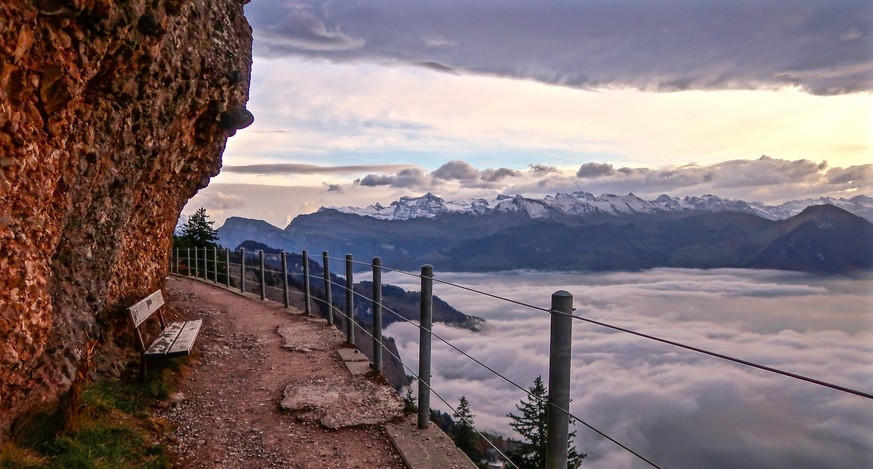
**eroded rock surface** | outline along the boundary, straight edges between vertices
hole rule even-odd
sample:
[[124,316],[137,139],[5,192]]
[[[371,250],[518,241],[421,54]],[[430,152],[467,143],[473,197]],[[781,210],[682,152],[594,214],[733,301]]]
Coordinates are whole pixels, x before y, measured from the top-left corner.
[[[245,109],[251,65],[251,30],[243,15],[244,0],[0,0],[0,44],[4,55],[0,77],[0,442],[6,437],[13,419],[37,405],[54,403],[71,385],[83,343],[90,338],[101,338],[105,357],[117,349],[132,351],[125,307],[164,285],[174,224],[185,202],[219,170],[226,139],[252,119]],[[101,368],[115,366],[112,361],[103,360]]]

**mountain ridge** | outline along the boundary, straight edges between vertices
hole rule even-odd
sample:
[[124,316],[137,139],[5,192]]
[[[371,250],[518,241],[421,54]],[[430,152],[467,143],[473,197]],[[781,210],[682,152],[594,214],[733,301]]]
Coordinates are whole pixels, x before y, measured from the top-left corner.
[[451,213],[482,215],[497,212],[527,211],[531,218],[548,217],[550,211],[572,216],[609,215],[619,216],[664,213],[686,213],[696,211],[736,211],[750,213],[772,220],[786,219],[799,213],[805,208],[812,205],[833,205],[873,221],[873,198],[861,194],[850,199],[827,197],[812,199],[792,200],[779,205],[768,205],[760,202],[726,199],[710,194],[699,196],[672,197],[664,194],[652,200],[643,199],[632,193],[623,196],[609,193],[598,196],[582,191],[546,195],[543,199],[530,198],[519,195],[500,195],[490,201],[483,198],[468,200],[446,200],[429,192],[419,197],[402,197],[386,206],[377,203],[366,207],[320,207],[318,212],[332,210],[344,213],[386,220],[407,220],[413,218],[432,218]]
[[[349,253],[359,260],[380,256],[386,266],[412,270],[425,263],[436,264],[448,271],[490,271],[519,269],[604,271],[613,270],[638,270],[657,267],[713,268],[725,267],[782,269],[827,274],[849,274],[873,269],[873,223],[834,205],[812,206],[785,220],[762,218],[761,211],[744,202],[727,200],[712,196],[685,199],[663,198],[657,203],[634,196],[556,194],[551,201],[529,199],[519,196],[501,197],[494,206],[479,204],[476,210],[451,210],[435,195],[399,200],[395,207],[417,216],[394,219],[372,217],[327,208],[295,218],[284,230],[259,220],[231,219],[219,230],[220,244],[232,248],[250,238],[287,251]],[[859,195],[859,205],[873,200]],[[656,207],[669,205],[673,208],[661,211]]]

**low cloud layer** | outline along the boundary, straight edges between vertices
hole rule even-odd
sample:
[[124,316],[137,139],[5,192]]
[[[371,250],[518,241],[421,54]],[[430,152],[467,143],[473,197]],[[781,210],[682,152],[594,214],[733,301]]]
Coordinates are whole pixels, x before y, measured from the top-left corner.
[[616,168],[610,163],[585,162],[573,173],[538,164],[532,164],[524,171],[505,168],[480,170],[463,161],[451,161],[429,173],[419,169],[405,169],[394,174],[369,174],[355,182],[365,187],[388,186],[416,191],[427,190],[441,193],[463,190],[479,190],[531,196],[563,192],[586,191],[599,195],[603,193],[632,193],[653,198],[663,193],[678,196],[712,193],[724,197],[740,198],[749,201],[771,201],[783,199],[866,193],[873,190],[873,165],[863,165],[846,168],[829,168],[827,162],[816,162],[808,160],[785,160],[764,155],[755,160],[735,160],[704,166],[694,164],[669,168],[622,167]]
[[355,180],[355,184],[367,187],[386,186],[414,190],[423,190],[437,189],[447,183],[453,182],[463,187],[478,189],[496,188],[500,187],[499,182],[522,176],[522,171],[505,168],[479,170],[465,161],[453,160],[442,165],[434,171],[428,173],[418,168],[404,169],[392,175],[378,174],[369,174],[362,178]]
[[[738,454],[747,467],[867,467],[873,464],[873,448],[867,431],[873,424],[873,412],[865,399],[621,334],[577,321],[574,325],[572,396],[571,412],[662,465],[677,468],[736,468]],[[575,274],[523,272],[504,274],[438,274],[441,278],[547,308],[551,292],[564,288],[575,295],[576,314],[868,391],[873,373],[869,358],[873,352],[870,280],[819,279],[808,275],[768,271],[659,269],[641,273]],[[439,284],[434,292],[466,313],[487,318],[486,329],[478,333],[436,325],[436,332],[519,384],[529,387],[536,375],[547,376],[549,315],[480,297]],[[511,385],[435,341],[432,385],[454,406],[462,394],[469,399],[478,427],[510,434],[507,415],[524,395]],[[589,453],[591,467],[642,468],[632,456],[578,425],[577,448]],[[416,370],[418,331],[409,325],[394,324],[385,333],[395,338],[406,364]],[[397,274],[384,280],[415,290],[414,280]]]
[[870,22],[871,6],[864,0],[795,2],[786,4],[775,0],[710,3],[685,1],[609,3],[591,1],[571,2],[490,1],[472,3],[456,1],[428,3],[391,0],[373,3],[360,0],[334,2],[313,0],[289,3],[282,0],[260,0],[247,5],[246,14],[254,28],[256,54],[269,57],[288,56],[316,57],[339,61],[405,62],[452,73],[483,74],[520,78],[573,87],[631,87],[644,90],[733,89],[767,89],[794,85],[814,94],[835,94],[873,90],[873,27]]
[[242,174],[265,183],[245,184],[214,182],[197,194],[185,207],[184,213],[190,214],[202,205],[220,225],[229,215],[265,220],[281,228],[297,215],[311,213],[323,206],[345,206],[364,207],[377,203],[386,205],[405,196],[419,196],[429,191],[448,200],[483,198],[491,199],[500,194],[540,198],[561,192],[568,193],[583,191],[596,195],[633,193],[643,198],[654,199],[663,194],[678,197],[714,194],[720,197],[772,204],[798,199],[816,199],[823,196],[849,198],[859,195],[873,196],[873,164],[836,168],[823,161],[789,160],[764,156],[753,160],[734,160],[708,165],[694,164],[656,168],[619,166],[606,162],[584,162],[570,169],[560,169],[544,164],[531,164],[519,169],[500,167],[483,169],[461,160],[453,160],[432,171],[405,165],[367,165],[325,166],[302,164],[254,165],[241,167],[225,166],[222,172],[244,168]]

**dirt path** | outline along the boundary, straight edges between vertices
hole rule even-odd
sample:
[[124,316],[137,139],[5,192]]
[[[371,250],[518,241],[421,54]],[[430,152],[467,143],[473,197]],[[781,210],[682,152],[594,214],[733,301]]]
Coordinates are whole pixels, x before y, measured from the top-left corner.
[[252,468],[259,467],[312,468],[405,468],[381,424],[361,423],[384,421],[398,414],[399,398],[387,385],[376,386],[362,377],[352,377],[335,351],[344,346],[344,336],[322,320],[306,318],[294,310],[285,310],[274,303],[255,301],[194,280],[172,277],[166,282],[170,311],[189,318],[200,317],[205,321],[188,364],[191,368],[181,388],[160,415],[176,425],[169,446],[176,457],[175,465],[184,468]]

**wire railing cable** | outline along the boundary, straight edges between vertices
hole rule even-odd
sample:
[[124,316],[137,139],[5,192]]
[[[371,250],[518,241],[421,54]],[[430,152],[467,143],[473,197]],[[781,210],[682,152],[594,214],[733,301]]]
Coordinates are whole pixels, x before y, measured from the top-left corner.
[[[598,321],[570,314],[573,318],[644,338],[696,352],[735,363],[807,382],[873,400],[873,394],[810,377],[742,359],[673,341],[623,328]],[[467,291],[543,312],[552,313],[550,309],[503,297],[473,288],[439,279],[435,277],[428,277],[435,282],[447,285]],[[422,278],[422,275],[382,266],[382,269]],[[558,314],[567,314],[562,312]]]
[[[431,330],[431,335],[451,348],[534,399],[541,400],[543,398],[533,394],[529,391],[448,341]],[[552,407],[564,413],[587,428],[655,468],[662,469],[658,465],[615,439],[562,408],[552,405]],[[419,380],[419,384],[423,384],[450,409],[463,420],[468,423],[475,432],[512,465],[517,468],[515,464],[464,418],[431,386]],[[538,307],[449,282],[438,280],[432,277],[428,277],[438,282],[469,291],[541,311],[550,312],[550,310]],[[393,314],[402,320],[420,329],[421,325],[406,317],[383,304],[379,304],[383,309]],[[396,355],[383,345],[383,350],[393,357],[418,380],[415,373]],[[348,314],[331,304],[329,308],[349,320]],[[358,292],[351,290],[352,294],[368,301],[372,302],[373,300]],[[388,268],[384,269],[419,277],[423,277],[418,274]],[[346,290],[346,286],[333,281],[329,279],[328,283]],[[361,332],[375,340],[372,334],[362,327],[358,327]],[[316,301],[326,304],[326,300],[313,296]],[[268,285],[267,288],[281,290]],[[309,277],[320,278],[316,274]],[[583,318],[571,315],[579,319]]]
[[658,469],[662,469],[660,466],[637,452],[611,437],[603,432],[592,426],[568,411],[556,405],[549,403],[551,408],[556,409],[570,417],[572,419],[580,423],[592,431],[623,449],[653,467]]
[[[432,331],[429,331],[431,335],[440,341],[461,354],[484,368],[501,379],[520,390],[535,400],[544,401],[549,405],[548,401],[532,393],[527,389],[521,386],[464,351]],[[637,452],[628,447],[580,418],[559,407],[552,405],[554,408],[558,409],[594,432],[650,465],[656,468],[661,469],[658,465]],[[420,329],[422,328],[419,324],[412,320],[401,315],[383,304],[379,304],[383,309],[397,316],[406,322]],[[373,300],[357,292],[352,292],[356,295],[364,299],[372,302]],[[345,288],[345,286],[337,284],[336,282],[330,281],[331,284]],[[343,316],[348,316],[343,312]],[[324,300],[320,299],[324,304]]]
[[[503,297],[462,285],[440,279],[435,276],[431,277],[425,277],[436,282],[464,290],[479,294],[536,310],[545,312],[549,312],[549,309],[533,305],[523,302]],[[413,277],[422,278],[421,274],[384,266],[380,266],[382,270],[398,273]],[[363,265],[372,266],[372,264],[365,262],[352,260],[352,262]],[[329,257],[329,259],[346,261],[347,260],[333,257]]]
[[[765,371],[869,399],[873,399],[873,394],[796,373],[787,371],[720,353],[689,345],[591,319],[554,310],[554,313],[567,315],[575,319],[617,331],[702,354],[734,363]],[[433,277],[426,277],[432,281],[509,303],[544,312],[553,313],[550,309],[515,300]],[[448,346],[520,390],[537,399],[537,397],[474,357],[455,346],[437,334],[430,332],[433,336]],[[624,449],[654,467],[660,467],[651,461],[602,432],[566,410],[557,408],[596,433]],[[383,309],[403,320],[421,329],[420,325],[398,313],[385,305],[381,305]],[[426,278],[419,274],[383,266],[382,270],[420,278]],[[369,262],[358,261],[328,256],[328,259],[353,263],[361,265],[372,266]],[[352,294],[372,302],[372,300],[361,294],[352,290]],[[329,280],[331,284],[346,290],[345,286]],[[329,305],[333,309],[339,311],[335,306]],[[344,312],[339,313],[347,317]],[[315,298],[323,303],[322,299]],[[313,275],[310,277],[321,278]]]
[[647,334],[635,331],[577,315],[569,314],[558,311],[554,311],[555,313],[567,315],[575,319],[618,331],[692,351],[710,356],[735,363],[796,379],[869,399],[873,399],[873,394],[857,390],[795,373],[764,365],[712,351]]
[[[526,389],[495,370],[478,359],[470,355],[436,333],[430,330],[430,334],[438,340],[479,365],[511,385],[532,397],[537,398],[531,393]],[[376,303],[386,311],[394,315],[404,321],[422,330],[421,325],[411,319],[407,318],[384,304]],[[373,300],[357,292],[353,292],[358,296],[372,302]]]
[[[460,416],[457,410],[452,406],[431,386],[421,381],[416,373],[400,359],[401,358],[383,345],[384,351],[394,358],[409,372],[412,377],[425,386],[456,415],[469,425],[471,429],[502,457],[510,464],[517,469],[519,469],[515,463],[499,449],[486,437],[476,429],[472,422]],[[346,318],[346,320],[351,320],[347,314],[331,304],[330,308]],[[363,328],[360,328],[361,331],[375,341],[374,336]],[[325,304],[328,302],[320,298],[314,297],[315,300]]]

